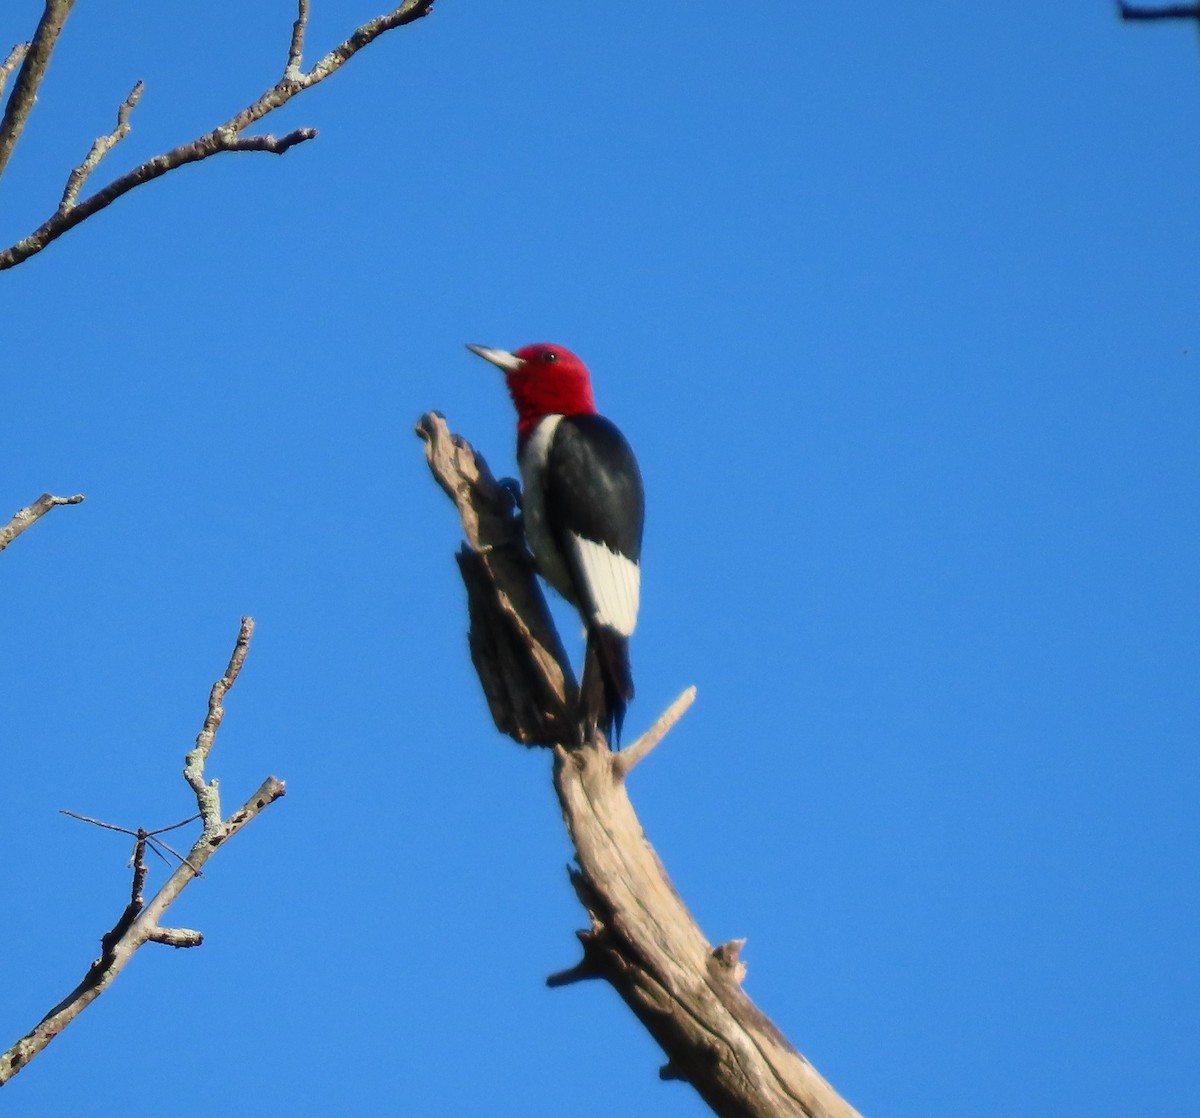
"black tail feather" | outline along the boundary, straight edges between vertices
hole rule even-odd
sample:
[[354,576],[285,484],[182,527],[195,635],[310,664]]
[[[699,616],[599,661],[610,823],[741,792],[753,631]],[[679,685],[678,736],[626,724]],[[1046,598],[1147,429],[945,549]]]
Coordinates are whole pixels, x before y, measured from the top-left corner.
[[596,727],[602,729],[609,741],[618,745],[628,703],[635,695],[629,659],[629,640],[609,627],[595,626],[589,630],[580,690],[580,711],[585,737]]

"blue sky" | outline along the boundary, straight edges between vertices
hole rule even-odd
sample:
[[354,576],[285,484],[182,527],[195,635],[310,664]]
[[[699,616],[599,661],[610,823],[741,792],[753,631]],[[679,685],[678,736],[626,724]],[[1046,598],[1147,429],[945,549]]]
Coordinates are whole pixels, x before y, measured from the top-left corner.
[[[208,937],[194,952],[146,948],[102,999],[7,1089],[11,1114],[212,1113],[259,1100],[270,1114],[707,1114],[689,1087],[657,1082],[658,1051],[605,986],[546,991],[544,976],[574,962],[580,925],[546,758],[496,735],[467,660],[454,512],[428,476],[411,425],[437,407],[502,473],[513,471],[514,420],[500,380],[461,344],[566,343],[592,366],[598,402],[638,449],[649,505],[633,734],[693,682],[698,703],[631,783],[647,834],[712,941],[747,936],[748,991],[864,1115],[1007,1115],[1012,1113],[1196,1115],[1195,1038],[1200,1032],[1198,921],[1200,230],[1195,204],[1200,61],[1192,28],[1119,25],[1108,3],[1030,7],[920,3],[866,10],[792,1],[621,6],[441,2],[427,21],[389,35],[270,121],[275,132],[311,123],[321,136],[283,157],[226,155],[133,194],[0,280],[6,399],[0,470],[4,516],[45,491],[88,494],[83,507],[56,510],[1,556],[4,609],[0,840],[10,852],[0,937],[11,959],[1,1013],[12,1041],[79,979],[127,896],[126,841],[58,816],[63,807],[135,827],[174,823],[195,804],[178,774],[245,612],[259,627],[210,766],[232,807],[274,772],[290,793],[219,854],[170,914]],[[66,177],[139,77],[147,84],[130,136],[100,171],[100,180],[223,121],[276,79],[295,12],[288,3],[210,2],[201,13],[145,15],[133,2],[77,6],[0,193],[0,239],[9,244],[49,216]],[[314,3],[310,59],[377,11],[357,4]],[[0,20],[0,43],[27,36],[41,7],[27,2]]]

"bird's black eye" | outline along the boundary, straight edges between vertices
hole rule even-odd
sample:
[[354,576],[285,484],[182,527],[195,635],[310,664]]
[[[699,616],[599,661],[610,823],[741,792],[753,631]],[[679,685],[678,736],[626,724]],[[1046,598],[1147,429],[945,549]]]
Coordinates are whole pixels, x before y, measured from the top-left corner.
[[542,356],[542,361],[545,363],[553,363],[558,361],[558,354],[553,351],[545,351]]

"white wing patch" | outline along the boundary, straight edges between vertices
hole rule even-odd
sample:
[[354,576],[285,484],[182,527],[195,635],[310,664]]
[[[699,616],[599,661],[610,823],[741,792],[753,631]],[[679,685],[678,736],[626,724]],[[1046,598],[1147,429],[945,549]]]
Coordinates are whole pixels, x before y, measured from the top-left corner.
[[640,587],[640,568],[638,564],[600,543],[571,534],[569,538],[579,570],[595,604],[595,612],[592,619],[615,630],[628,638],[635,629],[639,605]]

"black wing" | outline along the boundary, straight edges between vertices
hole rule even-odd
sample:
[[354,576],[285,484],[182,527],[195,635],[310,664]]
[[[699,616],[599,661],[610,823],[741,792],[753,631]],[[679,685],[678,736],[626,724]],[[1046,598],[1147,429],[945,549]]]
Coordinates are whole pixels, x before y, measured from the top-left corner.
[[[546,503],[548,520],[556,532],[566,530],[586,539],[600,543],[636,563],[640,561],[644,518],[644,492],[638,463],[626,439],[611,421],[598,415],[565,416],[556,430],[546,466]],[[566,539],[556,539],[562,553],[567,554]]]

